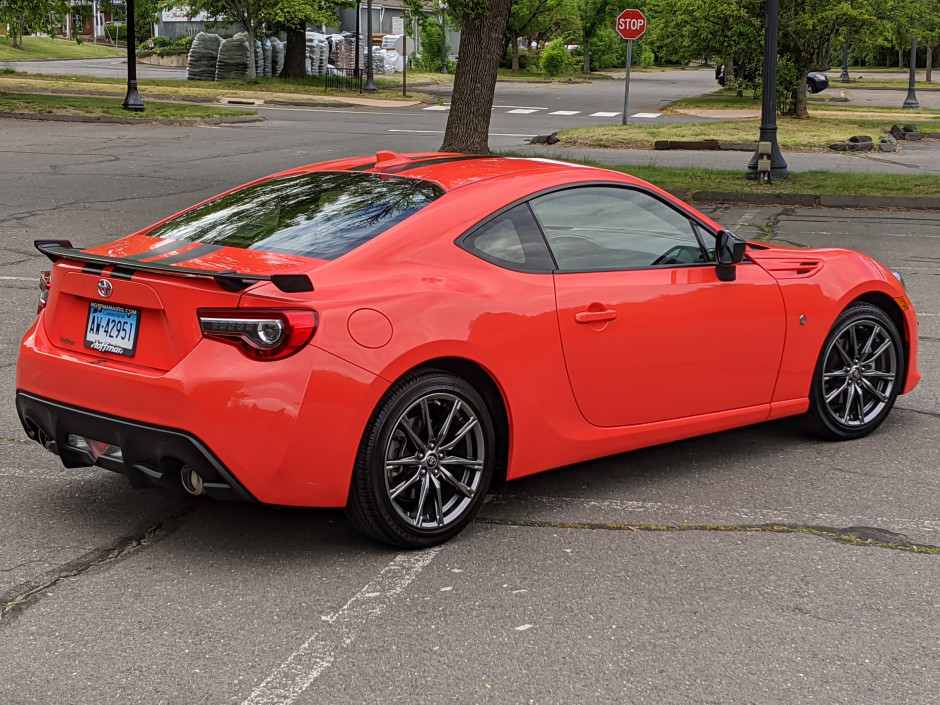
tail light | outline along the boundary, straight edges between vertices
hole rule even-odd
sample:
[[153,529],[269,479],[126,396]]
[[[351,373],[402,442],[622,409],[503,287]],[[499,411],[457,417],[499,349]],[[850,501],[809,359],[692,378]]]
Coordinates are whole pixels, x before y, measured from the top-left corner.
[[39,279],[39,285],[40,293],[37,308],[37,316],[45,308],[48,300],[51,283],[51,271],[41,271]]
[[308,310],[228,309],[199,309],[198,314],[203,337],[236,346],[249,358],[259,360],[273,360],[282,359],[299,351],[314,336],[318,323],[317,313]]

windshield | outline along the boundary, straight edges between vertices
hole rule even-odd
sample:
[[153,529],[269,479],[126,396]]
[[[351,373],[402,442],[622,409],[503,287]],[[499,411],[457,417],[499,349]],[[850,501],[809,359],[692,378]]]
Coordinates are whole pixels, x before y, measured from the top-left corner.
[[349,252],[410,216],[443,194],[443,188],[431,182],[405,178],[346,172],[317,172],[309,174],[270,180],[221,197],[192,210],[150,231],[150,236],[333,260]]

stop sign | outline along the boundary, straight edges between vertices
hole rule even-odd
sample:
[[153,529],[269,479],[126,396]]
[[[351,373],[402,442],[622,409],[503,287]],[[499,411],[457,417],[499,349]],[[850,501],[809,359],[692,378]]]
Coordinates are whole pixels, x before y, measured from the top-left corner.
[[646,19],[641,11],[633,9],[624,10],[617,18],[616,30],[621,37],[628,40],[638,39],[646,30]]

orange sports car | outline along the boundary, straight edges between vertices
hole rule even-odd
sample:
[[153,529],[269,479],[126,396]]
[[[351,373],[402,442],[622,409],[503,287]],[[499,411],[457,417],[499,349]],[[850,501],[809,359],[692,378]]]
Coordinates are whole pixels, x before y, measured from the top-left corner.
[[161,485],[215,497],[314,507],[344,507],[355,526],[380,541],[409,548],[438,544],[457,534],[475,515],[494,477],[513,479],[571,463],[791,415],[804,414],[812,431],[833,439],[860,438],[880,426],[896,399],[917,385],[917,318],[900,277],[865,255],[841,249],[794,249],[743,240],[666,192],[622,173],[546,160],[381,152],[374,157],[333,161],[287,171],[240,187],[115,242],[85,249],[57,239],[35,243],[55,264],[41,276],[39,316],[22,341],[16,377],[16,406],[26,432],[71,467],[95,465],[125,474],[133,486]]

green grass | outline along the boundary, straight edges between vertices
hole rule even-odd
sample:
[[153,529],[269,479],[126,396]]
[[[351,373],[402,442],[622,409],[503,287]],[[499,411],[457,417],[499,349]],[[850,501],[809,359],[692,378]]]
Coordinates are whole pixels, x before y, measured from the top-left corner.
[[[747,110],[761,110],[761,100],[753,96],[753,91],[745,91],[741,98],[732,93],[719,90],[705,95],[677,100],[666,106],[666,111],[681,110],[724,109]],[[826,111],[838,113],[895,113],[901,116],[940,115],[940,110],[930,109],[909,110],[898,106],[855,106],[841,102],[823,102],[827,99],[839,97],[838,91],[834,92],[830,89],[822,93],[808,97],[808,109],[812,111]]]
[[122,106],[123,98],[109,98],[13,93],[0,91],[0,112],[21,112],[39,114],[81,115],[123,117],[137,117],[155,119],[203,119],[215,117],[257,115],[254,111],[233,110],[212,106],[192,105],[150,101],[145,103],[145,113],[135,113],[124,110]]
[[[376,98],[388,100],[403,100],[401,93],[401,75],[377,77],[375,81],[380,90],[375,94],[360,94],[356,91],[325,89],[324,77],[308,77],[301,79],[289,79],[279,78],[233,79],[218,81],[146,80],[139,82],[138,87],[142,95],[147,93],[161,95],[215,98],[236,93],[247,93],[263,98],[265,94],[275,93],[292,96],[301,101],[307,96],[326,96],[339,101],[345,96]],[[123,91],[127,79],[83,76],[20,73],[0,65],[0,87],[5,81],[9,87],[62,88],[78,90],[89,93]],[[435,74],[408,73],[409,95],[416,84],[426,84],[438,81]]]
[[627,173],[666,189],[697,191],[723,191],[751,193],[864,195],[881,196],[940,196],[940,176],[914,175],[840,173],[820,171],[791,173],[789,179],[775,181],[769,186],[744,179],[745,166],[750,155],[742,153],[741,169],[733,171],[691,168],[641,166],[612,167],[594,163],[592,165]]
[[[644,125],[609,125],[569,129],[557,133],[562,146],[577,147],[628,148],[650,149],[659,140],[695,141],[712,140],[723,142],[753,142],[757,140],[757,120],[736,120],[707,123]],[[874,141],[893,124],[900,120],[888,120],[839,119],[815,117],[807,119],[778,118],[778,143],[782,149],[809,151],[827,150],[830,144],[843,141],[854,135],[870,135]],[[921,119],[918,123],[923,129],[940,131],[940,119],[925,121]],[[906,115],[908,122],[913,118],[909,111]]]
[[117,50],[105,45],[95,45],[87,42],[80,45],[73,41],[49,38],[23,37],[23,49],[16,49],[12,48],[12,39],[7,36],[0,38],[0,62],[51,59],[72,59],[126,56],[126,52]]
[[546,83],[557,82],[561,83],[599,79],[600,80],[610,80],[612,77],[606,73],[594,72],[589,73],[577,72],[561,75],[553,78],[541,73],[534,72],[527,69],[521,69],[517,71],[510,69],[500,68],[498,72],[498,76],[497,80],[501,81],[520,82],[542,82]]

